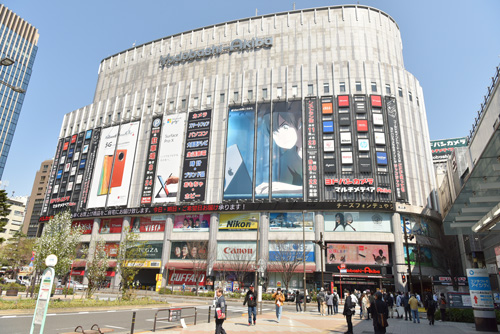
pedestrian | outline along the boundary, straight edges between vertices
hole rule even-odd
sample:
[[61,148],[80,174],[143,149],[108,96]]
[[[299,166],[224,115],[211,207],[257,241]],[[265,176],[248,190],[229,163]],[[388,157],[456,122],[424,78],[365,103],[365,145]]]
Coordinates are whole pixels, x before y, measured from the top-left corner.
[[394,298],[392,293],[388,293],[386,298],[385,301],[387,305],[389,312],[389,316],[390,318],[394,318]]
[[186,286],[185,283],[183,283],[182,288],[182,292],[186,292],[185,291]]
[[365,320],[370,320],[371,306],[374,302],[375,300],[373,294],[368,289],[367,293],[368,301],[369,301],[367,305],[367,319]]
[[410,321],[412,321],[412,317],[410,308],[409,303],[409,294],[407,293],[406,292],[404,296],[402,299],[402,304],[404,308],[405,320],[406,322],[408,319],[408,315],[410,319]]
[[336,291],[334,291],[333,294],[333,302],[334,314],[337,314],[338,312],[339,297]]
[[302,300],[303,297],[302,297],[299,290],[296,290],[296,295],[295,299],[296,307],[296,311],[299,312],[299,311],[302,312],[302,306],[301,308]]
[[382,299],[382,293],[379,291],[377,291],[374,296],[373,302],[371,303],[370,310],[372,314],[373,323],[374,329],[375,334],[381,334],[386,333],[386,327],[388,327],[388,321],[387,323],[388,313],[388,309],[386,303]]
[[349,290],[345,290],[344,293],[346,297],[345,300],[344,305],[344,309],[343,314],[346,318],[347,325],[348,329],[344,334],[353,334],[352,316],[354,313],[356,304],[352,301],[352,298]]
[[218,288],[216,293],[217,297],[216,303],[215,314],[216,329],[215,334],[226,334],[226,333],[222,326],[224,321],[226,317],[227,306],[223,294],[223,290],[222,288]]
[[417,320],[419,324],[420,322],[418,309],[419,303],[417,298],[416,298],[414,294],[412,294],[410,299],[409,300],[409,307],[410,307],[413,318],[413,323],[416,323]]
[[429,322],[429,325],[434,325],[436,308],[437,308],[437,304],[432,295],[433,294],[429,294],[425,302],[425,305],[427,313],[427,318]]
[[369,297],[369,293],[368,291],[364,293],[363,292],[362,302],[361,300],[362,310],[363,316],[365,320],[369,320],[369,312],[370,302]]
[[257,296],[254,290],[254,286],[250,285],[248,292],[246,293],[243,305],[248,305],[248,323],[250,327],[252,324],[252,314],[253,316],[253,325],[256,325],[257,307]]
[[326,316],[326,297],[325,293],[324,288],[321,288],[320,291],[317,296],[317,299],[320,306],[320,315],[322,316]]
[[329,315],[333,315],[333,297],[334,297],[332,293],[330,292],[329,291],[326,297],[326,304],[328,309],[327,314]]
[[366,293],[362,292],[359,299],[358,298],[358,303],[360,310],[360,320],[362,320],[364,315],[363,304],[363,300],[365,296],[365,294]]
[[276,311],[277,322],[279,323],[281,318],[282,309],[285,299],[285,298],[281,290],[281,288],[277,288],[277,292],[272,295],[272,297],[275,301]]
[[441,315],[441,321],[443,321],[443,323],[446,319],[446,299],[444,293],[442,293],[440,294],[439,303],[439,307]]

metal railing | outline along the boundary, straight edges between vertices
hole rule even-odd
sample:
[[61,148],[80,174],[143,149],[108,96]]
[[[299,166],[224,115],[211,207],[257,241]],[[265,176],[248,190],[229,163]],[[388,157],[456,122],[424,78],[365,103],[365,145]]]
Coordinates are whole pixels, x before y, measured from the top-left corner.
[[[172,317],[172,311],[179,311],[191,309],[194,309],[195,312],[194,315],[190,315],[182,317],[183,319],[187,318],[191,318],[194,317],[194,325],[196,325],[197,315],[197,308],[195,307],[183,307],[181,308],[176,308],[158,309],[155,314],[153,329],[153,332],[157,331],[156,330],[156,324],[158,320],[166,320],[170,322],[173,322]],[[158,313],[161,312],[166,312],[164,311],[168,311],[168,316],[165,318],[158,318]],[[177,318],[176,320],[173,321],[177,321]]]

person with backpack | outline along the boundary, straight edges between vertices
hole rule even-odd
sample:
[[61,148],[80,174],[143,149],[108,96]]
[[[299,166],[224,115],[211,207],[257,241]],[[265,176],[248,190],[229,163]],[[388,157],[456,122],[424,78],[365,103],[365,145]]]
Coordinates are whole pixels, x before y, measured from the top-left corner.
[[320,306],[320,315],[322,316],[326,316],[326,296],[324,290],[324,288],[321,288],[319,294],[318,292],[317,299],[318,303]]
[[345,290],[344,293],[346,297],[345,300],[344,305],[344,309],[343,314],[346,318],[348,329],[344,334],[353,334],[352,315],[354,314],[355,310],[356,303],[353,302],[352,297],[349,290]]
[[446,298],[444,294],[445,293],[441,293],[440,295],[439,302],[439,307],[441,315],[441,321],[443,321],[444,322],[446,318]]
[[256,325],[257,307],[257,296],[254,290],[254,286],[250,284],[249,290],[246,294],[243,304],[244,305],[248,304],[248,322],[250,327],[252,324],[252,314],[253,316],[253,325]]
[[333,304],[334,314],[337,314],[338,312],[339,297],[336,291],[334,291],[333,294]]

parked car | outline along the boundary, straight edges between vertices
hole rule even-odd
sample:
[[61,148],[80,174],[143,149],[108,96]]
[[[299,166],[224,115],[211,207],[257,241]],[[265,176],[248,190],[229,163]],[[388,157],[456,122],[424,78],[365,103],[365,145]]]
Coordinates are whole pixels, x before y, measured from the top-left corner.
[[294,302],[295,300],[295,293],[293,291],[289,290],[283,290],[283,293],[285,297],[285,301],[289,301]]
[[[73,281],[73,280],[69,282],[69,287],[74,289],[75,290],[83,290],[88,288],[88,286],[87,284],[83,284],[77,281]],[[68,285],[68,283],[61,285],[61,281],[58,281],[57,287],[67,287]]]

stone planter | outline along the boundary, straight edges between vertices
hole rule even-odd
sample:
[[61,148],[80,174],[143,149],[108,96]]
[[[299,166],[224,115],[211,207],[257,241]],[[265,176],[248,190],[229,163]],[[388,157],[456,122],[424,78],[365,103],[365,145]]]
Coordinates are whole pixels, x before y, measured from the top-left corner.
[[6,290],[6,296],[18,296],[18,290],[16,289],[10,289]]

